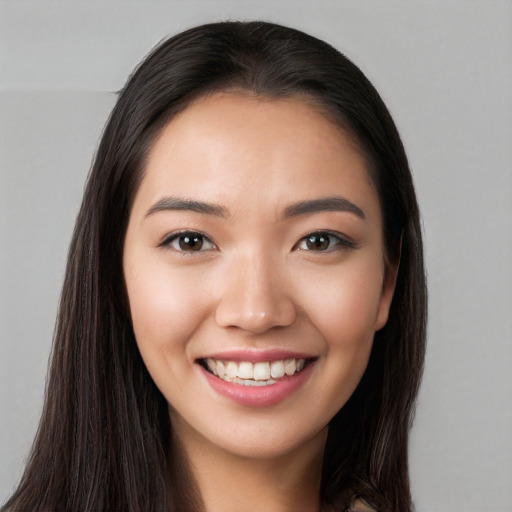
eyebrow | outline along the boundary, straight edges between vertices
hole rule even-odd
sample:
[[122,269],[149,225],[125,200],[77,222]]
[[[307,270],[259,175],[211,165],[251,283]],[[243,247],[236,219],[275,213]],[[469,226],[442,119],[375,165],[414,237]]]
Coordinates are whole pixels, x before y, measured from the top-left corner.
[[[316,199],[303,201],[291,204],[285,208],[283,218],[288,218],[326,211],[332,211],[349,212],[364,220],[366,217],[362,209],[350,201],[342,197],[327,197]],[[160,211],[175,210],[183,210],[222,217],[229,217],[229,211],[223,206],[211,203],[183,198],[169,196],[161,199],[151,207],[146,213],[146,217],[152,214]]]
[[307,200],[292,204],[285,208],[284,214],[284,218],[288,218],[308,214],[316,213],[326,211],[334,211],[349,212],[364,220],[366,216],[363,210],[358,206],[345,198],[335,196],[337,197],[328,197],[311,200]]
[[150,208],[146,213],[146,217],[156,212],[170,210],[184,210],[221,217],[227,217],[229,214],[227,209],[222,206],[210,203],[184,198],[173,197],[169,196],[161,199]]

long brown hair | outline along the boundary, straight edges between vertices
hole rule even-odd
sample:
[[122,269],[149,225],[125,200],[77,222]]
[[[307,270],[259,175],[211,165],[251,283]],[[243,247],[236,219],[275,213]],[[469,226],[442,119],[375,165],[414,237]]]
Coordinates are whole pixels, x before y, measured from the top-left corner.
[[326,43],[296,30],[264,22],[225,22],[192,28],[160,44],[141,64],[127,82],[108,121],[88,181],[72,240],[56,326],[43,414],[27,467],[17,489],[2,511],[183,511],[192,500],[191,487],[183,483],[173,461],[167,403],[147,373],[137,348],[129,316],[122,267],[123,243],[131,205],[143,174],[145,158],[154,138],[168,121],[195,98],[218,91],[241,90],[271,97],[302,96],[312,101],[354,137],[368,162],[368,170],[378,192],[384,216],[386,253],[391,260],[400,257],[397,285],[387,325],[376,334],[368,369],[352,397],[330,423],[324,458],[321,493],[325,507],[343,511],[352,496],[361,494],[383,511],[406,512],[411,510],[407,449],[409,432],[424,359],[426,310],[426,291],[419,214],[408,163],[398,132],[384,103],[361,71],[349,60]]

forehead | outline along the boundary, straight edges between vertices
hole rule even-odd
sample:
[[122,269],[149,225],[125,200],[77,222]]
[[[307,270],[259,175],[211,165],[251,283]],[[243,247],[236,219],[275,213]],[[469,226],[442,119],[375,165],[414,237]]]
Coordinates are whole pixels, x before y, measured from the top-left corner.
[[138,195],[144,195],[149,202],[166,194],[195,197],[220,203],[233,200],[262,205],[270,203],[275,205],[298,200],[337,195],[351,195],[353,199],[379,201],[369,176],[366,161],[352,137],[325,116],[311,103],[299,98],[271,99],[239,93],[222,93],[199,99],[176,116],[165,126],[149,152],[144,175]]

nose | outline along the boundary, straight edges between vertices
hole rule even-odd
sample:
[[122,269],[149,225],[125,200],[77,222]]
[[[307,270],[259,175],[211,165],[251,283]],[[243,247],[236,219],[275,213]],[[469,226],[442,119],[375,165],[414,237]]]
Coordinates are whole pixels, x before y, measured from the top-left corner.
[[232,264],[226,272],[222,283],[223,291],[215,313],[215,318],[218,325],[222,327],[236,327],[255,334],[261,334],[275,327],[284,327],[293,324],[296,318],[296,306],[287,288],[283,274],[276,265],[275,265],[261,254],[253,257],[240,258],[237,262]]

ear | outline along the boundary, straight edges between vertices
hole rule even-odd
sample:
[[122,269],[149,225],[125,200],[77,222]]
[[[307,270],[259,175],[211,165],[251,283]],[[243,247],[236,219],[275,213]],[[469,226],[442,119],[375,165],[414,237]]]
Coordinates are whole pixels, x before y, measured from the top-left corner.
[[386,324],[388,320],[390,307],[391,305],[395,290],[400,263],[402,244],[402,238],[400,238],[399,247],[394,261],[388,262],[385,265],[384,275],[382,288],[377,316],[374,328],[375,332],[383,328]]

